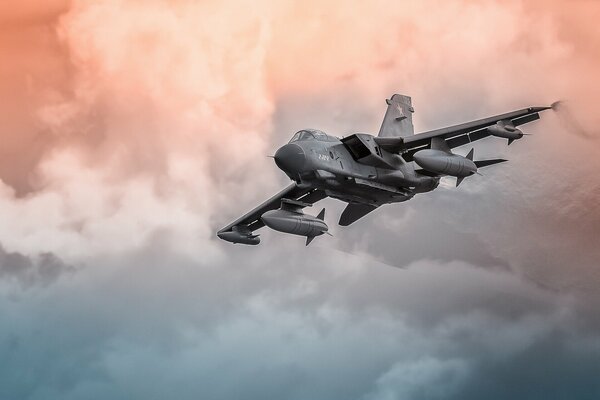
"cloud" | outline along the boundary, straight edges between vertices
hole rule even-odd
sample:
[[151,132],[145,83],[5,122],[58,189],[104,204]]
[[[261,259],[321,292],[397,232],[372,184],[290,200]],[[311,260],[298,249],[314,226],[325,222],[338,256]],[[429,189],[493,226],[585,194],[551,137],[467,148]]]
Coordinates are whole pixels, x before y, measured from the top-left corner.
[[35,2],[26,1],[16,4],[3,3],[0,7],[0,50],[4,56],[0,65],[0,111],[2,148],[0,150],[0,179],[15,188],[19,196],[33,190],[35,167],[51,148],[56,145],[56,137],[50,134],[48,127],[35,117],[38,109],[69,89],[69,75],[72,71],[68,62],[68,50],[60,42],[54,32],[54,28],[61,14],[67,11],[67,5],[60,1]]
[[10,5],[7,3],[0,5],[0,19],[3,23],[3,28],[13,29],[11,28],[47,23],[51,21],[55,22],[56,17],[69,9],[69,5],[67,0],[50,0],[42,2],[31,0],[25,0],[15,4]]
[[557,113],[558,116],[565,127],[565,131],[579,136],[584,138],[591,139],[595,139],[597,136],[597,134],[593,132],[589,132],[584,129],[579,122],[573,115],[573,113],[565,102],[558,101],[552,104],[553,108]]
[[[486,389],[485,373],[492,373],[500,393],[513,378],[520,362],[526,362],[534,372],[535,362],[551,354],[550,345],[560,350],[560,361],[540,383],[557,381],[581,359],[585,364],[597,350],[595,333],[577,329],[578,317],[570,306],[570,299],[539,288],[504,271],[489,271],[462,263],[441,264],[423,261],[405,270],[362,264],[350,256],[334,264],[329,253],[322,250],[311,256],[311,264],[303,264],[304,252],[271,251],[272,261],[279,269],[264,268],[262,258],[231,254],[237,264],[229,263],[207,266],[168,251],[150,249],[114,259],[97,259],[95,264],[65,280],[59,280],[35,296],[21,296],[2,305],[0,347],[8,362],[0,375],[2,394],[9,397],[42,398],[73,398],[107,396],[114,398],[139,397],[159,398],[169,393],[180,398],[195,398],[200,392],[207,398],[230,398],[244,392],[246,398],[282,397],[291,398],[399,398],[403,395],[465,398],[462,394]],[[28,376],[17,378],[26,367]]]
[[[264,70],[264,23],[240,16],[231,5],[215,11],[224,17],[239,20],[234,31],[225,35],[217,17],[201,25],[197,23],[209,5],[182,5],[189,13],[163,3],[142,7],[133,3],[117,8],[114,3],[96,4],[83,3],[75,6],[59,20],[57,37],[68,50],[68,61],[74,68],[67,85],[58,84],[58,90],[38,107],[37,114],[25,116],[43,125],[59,143],[50,147],[32,170],[22,171],[26,176],[33,177],[36,189],[28,198],[16,199],[20,186],[6,186],[2,192],[6,218],[22,233],[30,234],[26,240],[19,236],[7,236],[5,244],[16,251],[57,251],[79,262],[103,252],[118,252],[143,242],[158,230],[171,230],[175,237],[182,234],[181,228],[188,226],[181,245],[203,257],[212,251],[205,246],[213,236],[212,218],[217,207],[234,202],[230,194],[235,191],[251,192],[257,202],[262,194],[253,190],[251,178],[267,165],[265,132],[269,129],[272,102],[265,86]],[[240,90],[233,84],[242,79],[245,83]],[[242,47],[239,39],[248,40]],[[14,227],[5,224],[7,232]]]
[[17,252],[8,252],[0,245],[0,279],[7,280],[11,283],[15,281],[23,287],[29,287],[37,285],[47,285],[53,282],[65,273],[74,272],[74,267],[64,263],[61,259],[54,254],[49,252],[39,254],[35,257],[29,257]]
[[[442,5],[425,19],[428,4],[339,7],[334,4],[300,10],[287,3],[274,8],[262,2],[245,14],[231,4],[154,3],[150,5],[113,2],[89,4],[76,2],[59,20],[53,39],[61,44],[60,61],[69,66],[67,78],[49,85],[55,90],[40,96],[37,112],[25,116],[47,129],[40,152],[17,175],[25,178],[18,186],[11,178],[5,181],[21,195],[24,185],[34,185],[38,193],[31,197],[44,198],[53,190],[55,195],[66,180],[61,163],[74,171],[92,171],[94,178],[103,177],[102,185],[88,187],[103,199],[120,198],[125,192],[156,204],[169,203],[165,210],[140,217],[152,220],[175,209],[190,209],[185,223],[168,224],[173,231],[192,223],[204,239],[225,222],[277,190],[285,179],[265,157],[296,130],[305,126],[321,127],[335,134],[376,130],[383,112],[383,98],[398,89],[414,95],[418,128],[425,129],[527,105],[535,98],[543,102],[554,100],[555,93],[577,94],[576,103],[587,102],[589,97],[551,77],[556,70],[573,81],[588,64],[570,63],[575,45],[564,33],[564,21],[548,15],[538,21],[529,17],[520,3],[482,5],[469,2]],[[578,141],[568,143],[589,162],[574,167],[574,158],[564,160],[565,168],[558,169],[552,164],[566,140],[549,122],[541,121],[550,132],[541,143],[547,156],[542,159],[535,177],[560,176],[562,181],[591,179],[594,152]],[[507,263],[495,256],[487,261],[485,239],[458,226],[439,236],[457,238],[454,248],[466,240],[474,243],[459,257],[495,265]],[[74,228],[100,217],[85,208],[50,225],[58,237],[80,235]],[[533,195],[554,197],[556,203],[574,201],[560,197],[550,184],[534,187]],[[103,237],[79,242],[80,253],[88,251],[91,242],[108,244],[107,252],[115,250],[106,230]],[[165,228],[158,222],[129,233],[138,243],[148,237],[151,230]],[[510,152],[528,173],[537,167],[525,161],[526,153]],[[32,199],[25,199],[19,208],[35,215]],[[442,244],[433,251],[452,258],[452,249]],[[382,35],[378,25],[392,26],[389,36]],[[591,203],[595,197],[582,193],[580,202]],[[178,197],[178,206],[162,200],[169,196]],[[53,250],[74,247],[66,243],[55,243]],[[497,152],[498,147],[482,144],[484,151]],[[334,46],[352,37],[353,46]],[[357,23],[356,13],[371,15]],[[122,214],[131,215],[136,212],[123,209]],[[72,182],[86,180],[73,175]],[[441,202],[437,206],[444,208],[450,204]],[[445,101],[450,96],[461,101]],[[74,182],[72,192],[80,191]],[[307,15],[298,19],[297,11]]]
[[[512,162],[465,181],[459,189],[442,188],[402,204],[385,206],[349,229],[333,228],[340,203],[325,201],[335,238],[320,238],[307,250],[298,238],[263,231],[263,244],[255,248],[229,245],[214,238],[214,231],[288,182],[266,157],[297,130],[311,125],[339,136],[357,131],[376,133],[384,111],[384,98],[397,91],[413,95],[417,130],[424,130],[566,97],[584,129],[597,126],[597,55],[584,38],[597,36],[591,1],[567,8],[549,3],[533,13],[529,3],[433,2],[356,4],[234,3],[85,1],[34,14],[24,30],[16,21],[10,31],[2,33],[9,58],[3,62],[2,97],[16,101],[1,103],[3,152],[0,162],[0,226],[2,286],[0,351],[7,361],[0,375],[0,398],[146,398],[218,398],[458,398],[550,396],[585,387],[587,396],[596,395],[597,323],[598,212],[597,150],[590,142],[565,132],[550,112],[526,129],[533,135],[508,147],[492,138],[476,144],[479,157],[507,156]],[[71,264],[78,268],[68,279],[57,279]],[[36,290],[15,289],[15,281]]]
[[405,364],[401,363],[396,364],[378,380],[376,390],[365,398],[370,399],[446,399],[452,396],[456,391],[456,386],[460,386],[465,379],[468,372],[465,365],[459,360],[439,360],[430,358],[410,362]]

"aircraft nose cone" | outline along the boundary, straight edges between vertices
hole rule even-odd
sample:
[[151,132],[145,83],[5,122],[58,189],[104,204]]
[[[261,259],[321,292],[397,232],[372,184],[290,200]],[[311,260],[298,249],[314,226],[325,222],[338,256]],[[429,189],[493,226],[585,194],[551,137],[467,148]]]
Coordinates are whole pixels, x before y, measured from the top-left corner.
[[306,161],[306,156],[303,149],[299,146],[295,144],[286,144],[277,150],[274,156],[275,163],[280,169],[287,173],[294,174],[302,171]]

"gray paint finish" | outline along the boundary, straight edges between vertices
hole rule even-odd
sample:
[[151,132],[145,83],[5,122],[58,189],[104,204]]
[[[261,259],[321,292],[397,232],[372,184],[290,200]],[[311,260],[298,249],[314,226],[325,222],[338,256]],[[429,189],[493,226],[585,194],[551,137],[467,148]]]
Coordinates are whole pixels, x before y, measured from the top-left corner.
[[395,94],[386,101],[387,108],[378,137],[363,133],[356,133],[341,139],[315,129],[307,129],[297,132],[288,143],[278,149],[274,156],[275,163],[294,183],[217,232],[218,237],[229,242],[255,245],[260,242],[259,235],[253,232],[266,225],[277,231],[308,237],[307,244],[315,237],[327,232],[328,228],[322,218],[306,215],[302,209],[328,196],[349,203],[341,216],[339,224],[346,227],[382,205],[407,201],[416,195],[432,191],[438,186],[441,176],[457,177],[457,186],[467,177],[476,174],[479,168],[507,161],[502,159],[473,160],[473,148],[466,157],[452,153],[451,149],[491,136],[507,139],[509,144],[525,135],[516,126],[537,120],[540,112],[553,107],[531,107],[415,135],[412,123],[413,108],[410,96]]

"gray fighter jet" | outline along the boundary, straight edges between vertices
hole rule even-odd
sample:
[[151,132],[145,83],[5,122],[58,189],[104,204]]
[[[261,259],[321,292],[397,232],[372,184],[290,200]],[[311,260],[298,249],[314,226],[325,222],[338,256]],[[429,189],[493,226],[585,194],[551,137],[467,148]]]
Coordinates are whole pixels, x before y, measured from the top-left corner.
[[477,173],[479,168],[507,161],[503,159],[475,160],[472,148],[466,157],[452,153],[451,149],[491,136],[507,139],[509,145],[515,140],[522,138],[524,133],[516,127],[539,119],[539,113],[552,107],[532,107],[414,135],[412,120],[413,109],[410,97],[396,94],[386,101],[387,109],[378,136],[362,133],[356,133],[340,139],[315,129],[307,129],[297,132],[288,143],[278,149],[274,156],[276,165],[294,182],[257,207],[218,231],[218,237],[229,242],[255,245],[260,243],[259,235],[254,232],[266,225],[274,230],[307,237],[306,246],[317,236],[328,233],[328,227],[324,220],[324,209],[315,217],[303,213],[303,209],[329,196],[348,203],[339,220],[340,226],[347,226],[385,204],[407,201],[417,194],[434,190],[443,176],[457,177],[456,187],[467,177]]

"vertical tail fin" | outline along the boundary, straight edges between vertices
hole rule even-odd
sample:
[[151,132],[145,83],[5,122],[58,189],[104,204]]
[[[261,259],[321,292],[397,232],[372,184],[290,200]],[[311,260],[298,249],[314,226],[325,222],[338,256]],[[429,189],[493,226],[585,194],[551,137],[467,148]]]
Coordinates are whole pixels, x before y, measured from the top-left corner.
[[414,111],[411,101],[411,97],[398,94],[394,94],[391,98],[385,101],[388,105],[378,136],[381,137],[404,137],[414,135],[414,128],[412,122],[412,114]]

